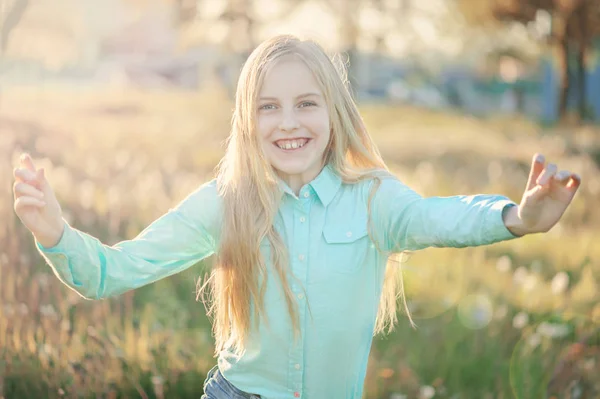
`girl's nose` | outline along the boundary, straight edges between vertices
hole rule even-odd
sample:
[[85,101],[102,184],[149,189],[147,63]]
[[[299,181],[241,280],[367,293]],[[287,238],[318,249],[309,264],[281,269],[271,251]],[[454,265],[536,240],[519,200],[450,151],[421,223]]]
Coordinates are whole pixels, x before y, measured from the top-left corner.
[[279,129],[282,131],[291,131],[296,129],[299,128],[299,123],[297,118],[293,111],[289,112],[285,112],[282,117],[282,119],[279,125]]

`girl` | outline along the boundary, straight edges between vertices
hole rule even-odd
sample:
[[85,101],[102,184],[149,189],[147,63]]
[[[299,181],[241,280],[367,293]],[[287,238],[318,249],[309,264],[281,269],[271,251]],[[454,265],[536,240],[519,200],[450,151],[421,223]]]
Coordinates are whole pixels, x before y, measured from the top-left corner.
[[346,84],[346,78],[317,44],[285,35],[264,42],[250,54],[239,79],[231,132],[216,178],[202,185],[132,239],[109,246],[70,226],[61,216],[61,209],[48,180],[26,154],[15,172],[15,211],[34,237],[38,249],[59,279],[88,300],[114,296],[184,270],[214,253],[218,263],[200,292],[209,292],[218,363],[207,375],[204,398],[329,398],[361,398],[372,336],[396,324],[396,299],[402,288],[395,276],[401,269],[387,264],[391,254],[430,247],[459,247],[483,245],[548,230],[558,222],[580,185],[580,177],[546,163],[541,155],[535,155],[525,192],[519,205],[500,195],[482,195],[423,198],[391,174],[366,129]]

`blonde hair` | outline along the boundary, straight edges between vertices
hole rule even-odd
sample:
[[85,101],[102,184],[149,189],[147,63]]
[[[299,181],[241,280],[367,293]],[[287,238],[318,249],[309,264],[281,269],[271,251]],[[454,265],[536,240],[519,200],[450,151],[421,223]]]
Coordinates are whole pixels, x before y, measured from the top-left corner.
[[[260,44],[251,54],[242,69],[238,82],[231,131],[227,141],[226,153],[217,166],[217,186],[223,201],[223,223],[216,263],[198,293],[199,298],[208,288],[210,301],[207,313],[212,317],[216,354],[228,348],[239,354],[243,353],[253,316],[256,324],[260,320],[268,324],[264,308],[264,296],[266,291],[267,269],[259,247],[265,237],[271,245],[273,267],[281,282],[295,337],[300,336],[296,303],[288,282],[288,255],[285,244],[272,225],[283,193],[277,187],[276,173],[261,151],[255,128],[258,93],[268,69],[284,56],[294,56],[303,61],[313,73],[325,97],[331,121],[331,136],[325,152],[324,164],[329,163],[344,183],[351,184],[367,179],[375,179],[369,198],[368,212],[370,220],[371,200],[381,181],[379,177],[392,177],[374,142],[368,133],[349,90],[346,70],[339,58],[330,58],[319,44],[312,41],[302,41],[290,35],[279,35]],[[403,291],[401,268],[392,266],[388,263],[374,333],[392,330],[397,321],[397,299],[402,295],[405,309],[412,324]],[[370,231],[371,240],[376,243]]]

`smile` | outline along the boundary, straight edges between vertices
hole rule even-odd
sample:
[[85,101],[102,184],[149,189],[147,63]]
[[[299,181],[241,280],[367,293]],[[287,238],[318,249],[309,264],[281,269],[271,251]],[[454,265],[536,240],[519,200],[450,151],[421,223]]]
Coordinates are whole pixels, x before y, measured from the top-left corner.
[[311,139],[305,138],[299,138],[301,139],[287,140],[279,140],[275,142],[274,141],[274,145],[283,150],[289,152],[293,151],[298,150],[304,147]]

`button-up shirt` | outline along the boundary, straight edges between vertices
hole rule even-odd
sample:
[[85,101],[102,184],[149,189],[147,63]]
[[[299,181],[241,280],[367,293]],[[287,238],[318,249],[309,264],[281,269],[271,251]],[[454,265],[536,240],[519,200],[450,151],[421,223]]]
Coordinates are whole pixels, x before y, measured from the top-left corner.
[[[270,399],[296,398],[319,399],[361,398],[375,323],[389,252],[437,247],[460,247],[484,245],[515,238],[503,222],[502,211],[506,206],[517,204],[500,195],[480,195],[424,198],[395,178],[384,179],[373,197],[371,216],[375,232],[373,241],[367,233],[368,201],[373,179],[351,184],[343,183],[330,165],[326,165],[315,179],[301,187],[298,196],[282,181],[283,196],[274,225],[286,244],[289,253],[291,277],[289,283],[298,305],[300,338],[295,341],[284,295],[277,276],[271,266],[270,247],[266,238],[260,247],[268,267],[265,309],[269,323],[259,323],[258,329],[250,331],[245,353],[240,357],[226,349],[218,355],[218,364],[222,374],[239,389]],[[109,246],[66,223],[63,235],[56,246],[46,249],[36,240],[37,247],[60,280],[86,298],[96,299],[117,295],[182,271],[218,251],[222,214],[222,202],[214,179],[204,183],[178,204],[148,226],[137,237]]]

